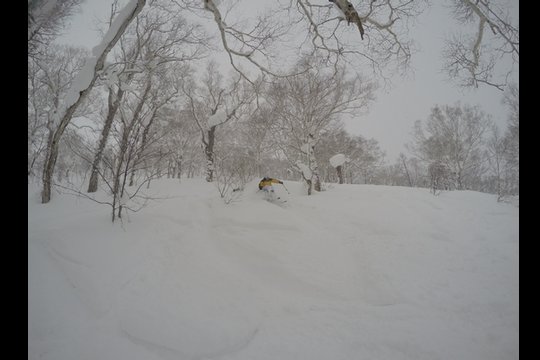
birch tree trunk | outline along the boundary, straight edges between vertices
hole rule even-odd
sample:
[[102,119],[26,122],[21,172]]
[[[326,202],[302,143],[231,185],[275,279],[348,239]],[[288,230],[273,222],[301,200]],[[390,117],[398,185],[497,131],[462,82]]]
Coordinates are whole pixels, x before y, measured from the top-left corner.
[[140,163],[144,156],[143,153],[147,145],[148,135],[150,128],[156,117],[157,113],[157,108],[152,114],[148,124],[145,127],[143,131],[141,143],[140,147],[138,151],[135,155],[134,166],[132,167],[130,181],[128,186],[134,186],[134,179],[138,164]]
[[59,149],[59,143],[66,128],[80,104],[85,100],[95,83],[99,71],[103,69],[104,63],[108,54],[117,42],[127,27],[130,23],[144,7],[146,0],[131,0],[115,20],[106,34],[101,44],[93,49],[95,57],[87,59],[87,63],[74,80],[72,85],[66,97],[67,109],[58,113],[58,125],[52,136],[51,141],[48,146],[44,166],[42,180],[43,180],[42,203],[48,203],[51,198],[51,189],[53,176]]
[[111,87],[109,94],[109,107],[107,115],[104,126],[102,131],[98,148],[96,152],[92,166],[91,174],[87,191],[88,193],[92,193],[97,191],[98,184],[99,166],[101,162],[103,154],[104,149],[107,142],[111,127],[116,113],[118,109],[123,96],[124,92],[120,87],[118,90],[116,96],[113,101],[113,92]]
[[[114,175],[113,196],[113,205],[112,220],[114,223],[116,216],[116,210],[118,207],[118,217],[121,218],[122,204],[122,198],[124,191],[128,168],[131,161],[131,152],[128,153],[129,147],[129,140],[137,122],[140,118],[140,114],[149,94],[152,85],[151,78],[149,78],[142,96],[134,111],[132,120],[128,123],[126,122],[123,130],[122,137],[119,148],[118,161]],[[128,158],[126,158],[126,154],[129,154]],[[122,175],[124,175],[122,180]]]
[[319,170],[318,163],[315,158],[314,154],[311,154],[312,156],[311,164],[313,168],[312,173],[313,171],[314,186],[314,190],[320,192],[321,190],[321,184]]
[[207,132],[208,136],[208,140],[205,144],[205,153],[207,160],[206,175],[206,182],[213,182],[214,172],[214,150],[215,136],[215,132],[216,126],[212,126]]

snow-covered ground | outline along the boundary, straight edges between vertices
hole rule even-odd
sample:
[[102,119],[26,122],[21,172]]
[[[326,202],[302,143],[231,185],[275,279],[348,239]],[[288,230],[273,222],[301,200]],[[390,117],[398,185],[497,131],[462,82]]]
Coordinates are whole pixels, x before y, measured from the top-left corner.
[[497,203],[496,196],[468,191],[445,192],[435,197],[426,189],[364,185],[328,185],[326,191],[307,197],[301,183],[285,181],[289,194],[278,184],[275,190],[288,202],[282,207],[262,200],[254,179],[238,201],[225,205],[214,186],[200,179],[164,179],[153,182],[150,192],[160,198],[122,222],[110,223],[110,208],[72,195],[54,194],[50,204],[40,204],[39,189],[29,185],[28,202],[28,292],[28,359],[57,360],[148,360],[159,359],[276,360],[340,360],[344,359],[411,360],[506,360],[519,358],[518,207],[505,203]]

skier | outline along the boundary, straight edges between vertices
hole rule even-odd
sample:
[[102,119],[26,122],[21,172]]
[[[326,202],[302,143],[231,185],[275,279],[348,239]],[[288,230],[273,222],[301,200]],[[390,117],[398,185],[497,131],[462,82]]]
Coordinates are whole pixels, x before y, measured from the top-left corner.
[[[276,183],[277,184],[283,184],[283,181],[266,176],[259,182],[258,187],[260,188],[258,189],[263,191],[265,195],[265,199],[272,200],[276,199],[274,189],[272,184]],[[277,199],[281,199],[278,196]]]

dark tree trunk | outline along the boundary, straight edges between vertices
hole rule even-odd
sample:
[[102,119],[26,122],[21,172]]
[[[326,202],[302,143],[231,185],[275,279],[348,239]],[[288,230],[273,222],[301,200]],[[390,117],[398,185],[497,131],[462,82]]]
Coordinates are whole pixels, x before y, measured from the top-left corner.
[[315,175],[314,190],[320,192],[321,190],[321,184],[320,179],[318,175]]
[[344,182],[342,168],[342,166],[340,165],[336,167],[336,169],[339,181],[339,184],[343,184]]

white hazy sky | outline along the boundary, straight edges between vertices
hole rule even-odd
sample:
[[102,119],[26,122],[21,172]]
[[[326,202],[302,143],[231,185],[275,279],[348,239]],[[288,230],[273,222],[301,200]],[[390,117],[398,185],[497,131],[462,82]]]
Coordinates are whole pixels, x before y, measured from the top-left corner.
[[[411,31],[411,37],[415,40],[421,51],[413,56],[411,74],[405,78],[394,77],[392,87],[389,91],[380,90],[377,94],[377,99],[371,106],[368,114],[353,120],[346,120],[346,129],[353,134],[360,134],[368,138],[374,138],[379,142],[381,149],[387,153],[387,160],[393,162],[400,152],[405,152],[404,144],[410,141],[410,134],[415,120],[426,120],[433,105],[452,105],[457,102],[480,105],[481,109],[490,115],[503,131],[506,127],[507,109],[501,102],[503,92],[490,87],[482,87],[476,90],[463,90],[445,80],[447,76],[440,70],[443,62],[441,52],[445,36],[457,30],[459,26],[449,17],[449,10],[441,5],[439,1],[433,1],[434,5],[423,14]],[[73,17],[71,26],[61,41],[91,48],[101,41],[94,29],[96,18],[103,19],[107,17],[112,0],[87,0],[83,5],[80,13]],[[518,20],[518,0],[507,0],[514,8],[514,19]]]
[[[139,212],[123,214],[124,224],[110,222],[110,207],[68,194],[57,194],[49,204],[40,204],[40,188],[30,183],[28,189],[28,360],[95,360],[340,360],[363,359],[398,360],[506,360],[519,358],[519,209],[515,205],[497,202],[495,195],[469,191],[452,191],[433,196],[428,189],[371,185],[328,184],[328,190],[308,197],[303,184],[289,180],[275,190],[288,203],[283,207],[264,201],[257,190],[258,179],[248,183],[238,200],[226,206],[214,185],[201,179],[154,179],[147,194],[155,199]],[[100,191],[94,195],[101,201],[109,196]]]

